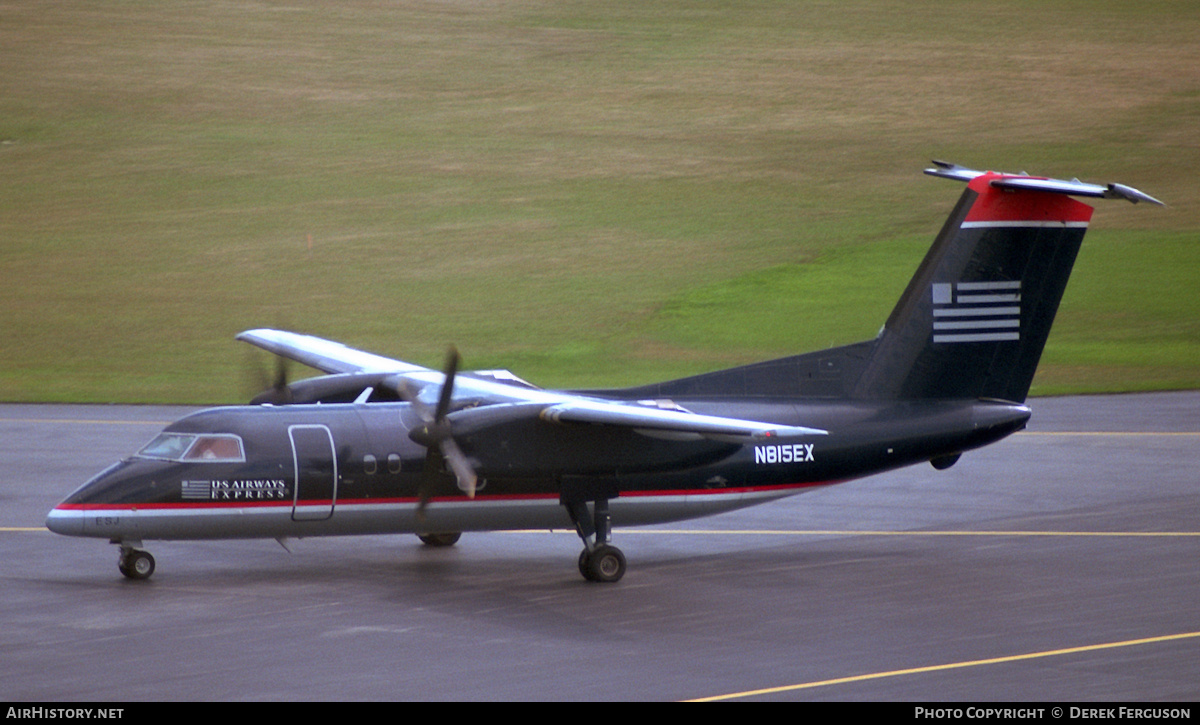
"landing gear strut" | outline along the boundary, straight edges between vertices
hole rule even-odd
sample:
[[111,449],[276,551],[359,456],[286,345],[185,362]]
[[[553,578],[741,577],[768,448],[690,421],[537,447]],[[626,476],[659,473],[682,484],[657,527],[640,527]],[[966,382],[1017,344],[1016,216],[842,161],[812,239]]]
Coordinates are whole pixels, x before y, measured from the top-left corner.
[[606,583],[618,582],[623,576],[626,568],[626,560],[620,549],[608,543],[611,536],[611,525],[607,497],[594,501],[590,512],[586,501],[575,499],[562,501],[585,547],[579,556],[578,565],[580,572],[588,581]]
[[135,580],[146,580],[155,572],[155,561],[152,555],[137,547],[141,546],[141,541],[136,542],[120,542],[120,547],[118,562],[118,569],[125,577]]

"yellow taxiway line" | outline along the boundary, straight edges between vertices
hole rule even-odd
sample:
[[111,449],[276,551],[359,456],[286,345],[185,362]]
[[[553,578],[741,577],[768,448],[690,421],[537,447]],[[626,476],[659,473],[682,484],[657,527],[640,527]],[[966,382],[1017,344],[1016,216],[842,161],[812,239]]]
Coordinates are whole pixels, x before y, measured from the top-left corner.
[[40,424],[76,424],[99,425],[143,425],[164,426],[169,425],[171,421],[131,420],[99,419],[56,419],[34,418],[0,418],[0,424],[7,423]]
[[[741,529],[719,530],[689,529],[650,529],[618,527],[621,535],[678,535],[701,536],[881,536],[935,537],[942,536],[984,537],[1082,537],[1177,538],[1200,537],[1200,531],[1175,531],[1153,532],[1125,531],[1106,532],[1098,531],[1043,531],[989,530],[972,531],[946,530],[914,531],[890,530],[747,530]],[[499,530],[487,533],[529,534],[540,533],[550,533],[577,536],[576,531],[565,529],[548,530],[537,529],[533,530]],[[45,527],[0,526],[0,532],[42,532],[49,531]]]
[[618,528],[622,535],[637,534],[719,535],[806,536],[901,536],[924,537],[949,536],[1006,537],[1200,537],[1200,532],[1176,531],[1157,532],[1119,531],[1110,532],[1096,531],[1030,531],[1008,530],[914,530],[910,531],[898,530],[741,530],[651,529]]
[[1106,437],[1193,437],[1200,436],[1200,431],[1075,431],[1021,431],[1012,435],[1021,437],[1028,436],[1040,436],[1044,437],[1055,436],[1083,436]]
[[1065,648],[975,660],[857,675],[789,685],[751,690],[693,699],[688,702],[713,702],[752,697],[887,678],[999,664],[1134,646],[1190,639],[1200,638],[1200,631]]

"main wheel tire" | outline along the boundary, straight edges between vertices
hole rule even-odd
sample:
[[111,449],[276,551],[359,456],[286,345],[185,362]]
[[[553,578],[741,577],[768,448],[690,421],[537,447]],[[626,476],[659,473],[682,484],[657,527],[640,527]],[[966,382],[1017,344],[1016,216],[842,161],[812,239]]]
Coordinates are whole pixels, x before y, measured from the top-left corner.
[[130,579],[139,580],[146,580],[155,572],[155,560],[148,552],[139,550],[131,550],[123,555],[119,562],[119,569],[123,575]]
[[[603,544],[588,552],[586,558],[586,570],[585,577],[590,581],[605,583],[618,582],[626,571],[626,560],[621,550],[614,546]],[[580,557],[582,565],[584,557]]]
[[442,533],[418,534],[418,537],[425,545],[433,547],[446,547],[454,545],[461,537],[461,532],[444,532]]

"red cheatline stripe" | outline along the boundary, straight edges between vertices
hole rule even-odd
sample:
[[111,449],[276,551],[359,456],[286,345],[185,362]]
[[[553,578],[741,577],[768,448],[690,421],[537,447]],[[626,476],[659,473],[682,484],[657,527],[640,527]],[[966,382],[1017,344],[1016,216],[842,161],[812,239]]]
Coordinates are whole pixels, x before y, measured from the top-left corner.
[[[243,508],[290,508],[294,503],[290,500],[270,501],[223,501],[144,503],[85,503],[64,503],[57,506],[55,510],[68,511],[156,510],[169,509],[195,510]],[[634,491],[622,492],[620,498],[679,496],[718,496],[749,493],[761,493],[780,492],[831,485],[837,482],[814,482],[767,486],[756,486],[732,488]],[[335,502],[328,500],[300,500],[299,506],[330,506],[414,504],[419,500],[415,497],[390,497],[386,498],[369,498],[339,499]],[[477,495],[475,501],[534,501],[555,500],[559,497],[557,493],[519,494]],[[434,497],[430,502],[467,502],[460,497]]]

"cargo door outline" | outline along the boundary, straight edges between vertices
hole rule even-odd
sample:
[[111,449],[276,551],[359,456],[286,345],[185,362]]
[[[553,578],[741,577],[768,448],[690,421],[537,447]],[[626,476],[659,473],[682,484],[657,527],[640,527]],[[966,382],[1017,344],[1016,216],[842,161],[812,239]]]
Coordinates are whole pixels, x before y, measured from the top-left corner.
[[288,431],[293,454],[294,487],[292,521],[321,521],[331,518],[336,500],[338,475],[336,454],[332,433],[327,426],[318,424],[290,425]]

